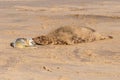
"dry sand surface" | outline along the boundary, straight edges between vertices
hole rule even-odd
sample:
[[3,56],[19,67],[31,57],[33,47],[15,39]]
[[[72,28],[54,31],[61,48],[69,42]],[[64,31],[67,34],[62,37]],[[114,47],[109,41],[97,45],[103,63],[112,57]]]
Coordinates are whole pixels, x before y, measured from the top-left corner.
[[[120,0],[0,0],[0,80],[120,80]],[[44,35],[57,28],[65,25],[74,26],[84,26],[92,28],[101,33],[101,34],[110,35],[114,37],[113,39],[92,42],[72,45],[54,45],[38,46],[38,48],[32,49],[34,48],[19,49],[10,47],[10,42],[19,37],[35,37],[40,35]]]

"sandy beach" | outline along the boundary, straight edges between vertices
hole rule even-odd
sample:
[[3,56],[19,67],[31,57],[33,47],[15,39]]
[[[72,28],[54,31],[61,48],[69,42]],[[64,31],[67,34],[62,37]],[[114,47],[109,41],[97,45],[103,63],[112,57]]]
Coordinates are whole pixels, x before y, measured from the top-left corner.
[[[120,80],[120,0],[0,0],[0,80]],[[52,31],[62,26],[67,26],[83,26],[91,28],[104,35],[108,35],[113,36],[113,39],[104,40],[78,44],[72,45],[48,45],[42,46],[43,45],[36,46],[39,48],[28,48],[20,49],[11,47],[9,44],[17,38],[29,38],[47,34]]]

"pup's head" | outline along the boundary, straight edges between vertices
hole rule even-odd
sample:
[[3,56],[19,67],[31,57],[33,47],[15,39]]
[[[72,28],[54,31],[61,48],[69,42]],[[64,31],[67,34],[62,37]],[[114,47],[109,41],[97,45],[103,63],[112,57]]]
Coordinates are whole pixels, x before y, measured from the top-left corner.
[[35,44],[33,40],[31,39],[33,38],[17,38],[16,40],[9,44],[13,47],[20,48],[31,47],[35,46]]

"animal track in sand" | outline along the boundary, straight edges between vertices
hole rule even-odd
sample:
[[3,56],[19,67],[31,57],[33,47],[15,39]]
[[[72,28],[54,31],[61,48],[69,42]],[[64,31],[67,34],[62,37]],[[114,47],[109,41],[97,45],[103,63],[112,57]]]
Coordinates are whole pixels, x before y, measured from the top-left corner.
[[34,42],[39,45],[47,45],[51,44],[56,45],[70,45],[74,44],[83,43],[91,42],[100,40],[111,39],[114,37],[110,36],[105,36],[95,31],[95,30],[88,27],[84,27],[68,26],[63,26],[65,27],[61,27],[57,29],[46,35],[43,35],[33,38]]
[[47,71],[52,72],[52,71],[45,66],[43,66],[43,69]]

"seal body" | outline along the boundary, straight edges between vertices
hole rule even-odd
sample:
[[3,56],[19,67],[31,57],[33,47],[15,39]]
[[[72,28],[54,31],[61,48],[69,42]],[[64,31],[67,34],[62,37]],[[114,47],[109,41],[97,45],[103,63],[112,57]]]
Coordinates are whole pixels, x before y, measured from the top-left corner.
[[43,45],[53,44],[56,45],[68,45],[82,43],[91,42],[99,40],[109,39],[113,37],[111,36],[104,36],[101,34],[97,32],[93,29],[86,27],[78,27],[74,26],[76,27],[72,26],[73,27],[69,26],[63,26],[65,27],[61,27],[53,31],[46,35],[42,35],[34,38],[33,39],[36,44]]
[[15,41],[10,44],[12,47],[16,48],[20,48],[31,47],[35,46],[35,44],[33,40],[31,39],[33,38],[17,38]]

